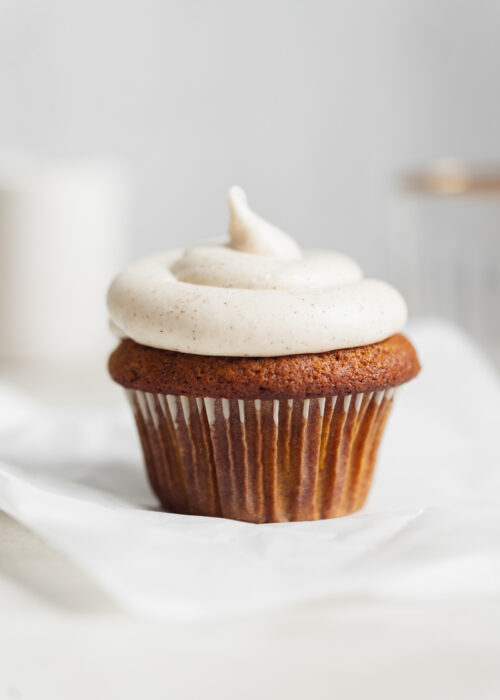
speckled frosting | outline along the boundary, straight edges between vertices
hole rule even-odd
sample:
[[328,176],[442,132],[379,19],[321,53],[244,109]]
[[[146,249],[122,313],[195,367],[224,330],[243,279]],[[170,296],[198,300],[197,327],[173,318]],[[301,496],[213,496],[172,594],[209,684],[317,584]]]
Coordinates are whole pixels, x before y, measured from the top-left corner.
[[229,240],[197,246],[184,252],[168,252],[141,260],[129,266],[115,278],[108,293],[108,306],[113,330],[118,336],[152,348],[202,355],[233,357],[274,357],[307,353],[316,353],[377,343],[400,331],[405,324],[407,313],[405,302],[395,289],[382,281],[363,278],[361,268],[350,258],[334,252],[303,252],[289,236],[255,214],[249,207],[244,192],[234,186],[229,193],[230,216]]

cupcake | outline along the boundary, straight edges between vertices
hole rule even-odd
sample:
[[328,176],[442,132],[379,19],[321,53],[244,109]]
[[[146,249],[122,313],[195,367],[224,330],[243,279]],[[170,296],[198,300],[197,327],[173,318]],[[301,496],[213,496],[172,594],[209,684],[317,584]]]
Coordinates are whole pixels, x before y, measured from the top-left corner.
[[133,410],[151,486],[165,510],[181,513],[230,518],[258,523],[322,519],[350,514],[363,506],[370,487],[380,440],[398,387],[416,376],[420,368],[414,348],[401,332],[407,318],[406,304],[398,292],[383,281],[364,279],[360,267],[348,257],[334,252],[302,252],[291,237],[253,213],[241,188],[232,187],[229,194],[230,222],[228,239],[200,245],[183,252],[173,251],[146,258],[129,266],[116,277],[107,293],[111,325],[121,342],[108,360],[111,377],[124,387]]

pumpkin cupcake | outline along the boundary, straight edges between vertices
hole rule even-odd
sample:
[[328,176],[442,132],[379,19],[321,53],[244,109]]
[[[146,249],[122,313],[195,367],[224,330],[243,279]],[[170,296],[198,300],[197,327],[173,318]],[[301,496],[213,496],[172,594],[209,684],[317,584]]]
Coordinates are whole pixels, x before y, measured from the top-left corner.
[[332,252],[302,252],[290,237],[252,212],[241,189],[233,186],[229,195],[230,213],[229,240],[149,257],[130,265],[114,279],[107,297],[112,326],[121,341],[108,362],[111,377],[125,388],[133,409],[151,485],[164,508],[173,512],[230,518],[260,523],[327,518],[349,514],[361,508],[367,496],[385,423],[392,407],[396,388],[416,376],[420,368],[414,348],[400,332],[406,322],[406,305],[397,291],[384,282],[363,278],[360,267],[348,257]]

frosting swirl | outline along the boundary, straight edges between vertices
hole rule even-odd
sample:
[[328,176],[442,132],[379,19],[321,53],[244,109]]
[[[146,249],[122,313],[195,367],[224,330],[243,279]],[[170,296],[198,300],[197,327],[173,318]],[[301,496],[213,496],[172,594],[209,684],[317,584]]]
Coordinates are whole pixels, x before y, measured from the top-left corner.
[[229,240],[207,243],[185,251],[172,251],[139,260],[123,270],[112,282],[107,299],[113,329],[120,336],[129,337],[141,344],[157,348],[206,355],[237,356],[274,356],[317,352],[365,345],[382,340],[403,329],[407,314],[405,302],[395,289],[382,281],[363,278],[361,268],[350,258],[334,252],[303,252],[287,234],[261,218],[250,209],[244,192],[237,186],[229,191],[230,222]]

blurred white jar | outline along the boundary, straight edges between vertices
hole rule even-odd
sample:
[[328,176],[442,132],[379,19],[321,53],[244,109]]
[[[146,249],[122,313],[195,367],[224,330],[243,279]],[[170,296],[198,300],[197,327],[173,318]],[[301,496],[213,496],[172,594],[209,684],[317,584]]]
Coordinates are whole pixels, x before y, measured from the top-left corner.
[[0,157],[0,361],[13,361],[90,365],[96,361],[105,362],[105,354],[111,343],[107,322],[105,299],[106,289],[113,274],[119,269],[127,255],[128,243],[126,220],[127,186],[122,170],[111,162],[93,159],[66,159],[4,158]]
[[395,272],[393,279],[407,299],[412,315],[437,314],[457,322],[478,342],[500,368],[500,168],[468,166],[460,161],[447,159],[437,162],[427,169],[406,174],[401,178],[394,208],[389,251],[392,258],[391,267]]

